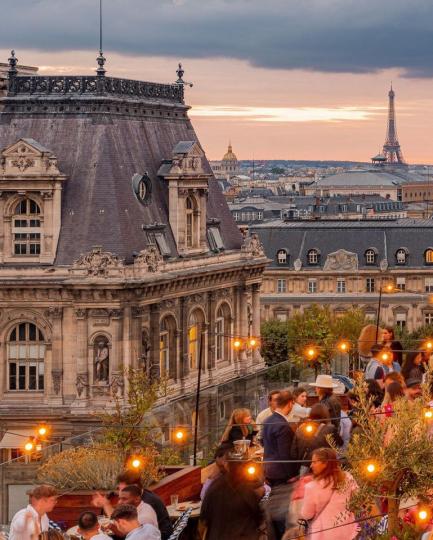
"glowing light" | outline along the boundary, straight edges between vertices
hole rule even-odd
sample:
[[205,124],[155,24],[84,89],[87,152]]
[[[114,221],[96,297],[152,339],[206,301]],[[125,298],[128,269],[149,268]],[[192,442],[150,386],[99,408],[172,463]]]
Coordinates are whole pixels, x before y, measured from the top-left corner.
[[392,355],[391,354],[387,352],[383,352],[380,357],[383,362],[387,362],[391,360],[392,359]]
[[256,467],[254,465],[250,465],[247,467],[247,471],[248,475],[252,476],[256,474]]
[[394,290],[394,286],[391,284],[387,284],[389,285],[386,285],[385,289],[389,292],[392,292]]
[[257,347],[259,343],[257,339],[255,338],[250,338],[249,341],[249,346],[252,348]]
[[424,410],[424,418],[427,420],[432,420],[433,418],[433,410],[429,408]]
[[418,519],[423,522],[428,521],[430,518],[431,513],[430,512],[428,509],[423,508],[418,511]]
[[343,352],[347,352],[349,349],[349,343],[345,341],[343,341],[339,343],[338,348]]
[[43,439],[48,435],[49,431],[49,427],[45,424],[41,424],[37,427],[36,431],[39,438]]
[[131,461],[131,466],[136,469],[140,468],[142,463],[141,464],[141,460],[137,458],[136,458]]
[[429,339],[430,340],[426,341],[425,346],[426,349],[431,351],[433,348],[433,341]]
[[176,441],[181,442],[185,439],[185,433],[183,430],[179,429],[177,431],[176,429],[174,436]]
[[365,468],[368,475],[371,475],[369,476],[376,474],[378,471],[378,467],[376,463],[372,462],[368,462]]
[[308,359],[313,360],[317,355],[317,351],[315,347],[313,346],[311,346],[306,349],[305,353]]
[[236,338],[233,342],[233,347],[236,349],[240,349],[242,345],[242,341],[240,339]]
[[302,427],[302,429],[305,435],[314,435],[315,431],[316,433],[317,426],[315,423],[311,422],[306,422]]
[[26,442],[24,446],[24,450],[27,452],[31,452],[35,449],[35,445],[33,437]]

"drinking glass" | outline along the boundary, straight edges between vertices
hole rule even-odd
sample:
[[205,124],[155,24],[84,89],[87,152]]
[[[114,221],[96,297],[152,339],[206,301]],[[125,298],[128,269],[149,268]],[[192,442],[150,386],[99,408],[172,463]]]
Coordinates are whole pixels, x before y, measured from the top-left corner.
[[174,508],[177,508],[179,502],[179,498],[178,494],[172,494],[170,498],[171,502],[171,506]]

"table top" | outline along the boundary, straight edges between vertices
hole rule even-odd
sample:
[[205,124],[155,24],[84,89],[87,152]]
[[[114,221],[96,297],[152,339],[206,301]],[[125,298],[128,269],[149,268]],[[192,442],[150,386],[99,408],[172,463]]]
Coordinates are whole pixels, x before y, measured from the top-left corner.
[[192,508],[192,511],[190,515],[191,518],[198,518],[200,514],[201,502],[185,501],[186,502],[179,503],[176,507],[172,505],[167,506],[167,510],[169,515],[171,519],[178,519],[187,509]]

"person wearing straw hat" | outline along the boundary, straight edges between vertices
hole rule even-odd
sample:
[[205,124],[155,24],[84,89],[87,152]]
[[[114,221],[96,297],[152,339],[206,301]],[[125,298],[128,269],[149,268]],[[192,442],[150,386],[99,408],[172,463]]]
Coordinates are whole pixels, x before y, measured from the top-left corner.
[[331,375],[319,374],[314,383],[309,383],[309,385],[315,387],[315,391],[319,398],[319,402],[329,410],[332,423],[339,431],[341,414],[341,405],[338,399],[333,393],[334,389],[338,387],[338,385],[333,379]]

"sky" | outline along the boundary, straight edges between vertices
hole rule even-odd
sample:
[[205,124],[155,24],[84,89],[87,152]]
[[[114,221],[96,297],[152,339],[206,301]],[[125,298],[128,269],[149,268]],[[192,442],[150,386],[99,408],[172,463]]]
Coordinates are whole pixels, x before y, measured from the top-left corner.
[[[433,163],[433,150],[429,147],[433,136],[433,2],[429,0],[250,0],[103,0],[103,44],[107,75],[174,83],[178,61],[182,61],[185,71],[184,79],[194,84],[185,91],[194,126],[209,159],[221,159],[230,140],[239,159],[324,159],[367,161],[381,150],[386,131],[387,95],[391,82],[396,93],[397,129],[404,156],[409,163]],[[92,73],[96,67],[95,59],[99,46],[99,0],[1,0],[3,15],[0,20],[0,62],[6,61],[13,47],[21,64],[39,66],[41,73]]]

